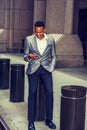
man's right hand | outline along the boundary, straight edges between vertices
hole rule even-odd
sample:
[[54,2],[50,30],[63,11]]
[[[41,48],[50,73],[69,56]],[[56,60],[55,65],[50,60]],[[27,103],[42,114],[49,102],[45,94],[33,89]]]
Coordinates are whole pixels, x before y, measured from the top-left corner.
[[28,56],[29,59],[35,60],[39,58],[36,54],[34,54],[30,53]]

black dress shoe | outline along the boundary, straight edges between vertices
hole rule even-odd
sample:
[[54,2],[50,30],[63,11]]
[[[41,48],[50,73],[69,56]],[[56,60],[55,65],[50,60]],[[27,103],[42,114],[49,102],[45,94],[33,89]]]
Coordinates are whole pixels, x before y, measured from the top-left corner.
[[28,126],[28,130],[35,130],[35,126],[34,123],[30,122],[29,122]]
[[56,129],[56,125],[50,120],[46,120],[45,123],[50,129]]

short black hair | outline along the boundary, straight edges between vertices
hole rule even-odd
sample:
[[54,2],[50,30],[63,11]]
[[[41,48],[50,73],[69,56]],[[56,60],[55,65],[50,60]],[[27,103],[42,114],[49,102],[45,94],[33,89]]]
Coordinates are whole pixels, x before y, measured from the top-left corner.
[[34,26],[37,27],[44,27],[45,29],[45,25],[43,21],[37,21]]

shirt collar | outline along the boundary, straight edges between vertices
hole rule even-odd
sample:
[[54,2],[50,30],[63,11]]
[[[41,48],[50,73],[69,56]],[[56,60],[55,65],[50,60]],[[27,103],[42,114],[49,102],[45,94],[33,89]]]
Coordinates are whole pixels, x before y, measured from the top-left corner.
[[[47,40],[48,38],[45,32],[44,34],[44,38],[42,40]],[[39,40],[41,39],[39,39],[37,38],[35,34],[36,39]]]
[[48,39],[47,35],[44,33],[44,34],[45,37],[43,38]]

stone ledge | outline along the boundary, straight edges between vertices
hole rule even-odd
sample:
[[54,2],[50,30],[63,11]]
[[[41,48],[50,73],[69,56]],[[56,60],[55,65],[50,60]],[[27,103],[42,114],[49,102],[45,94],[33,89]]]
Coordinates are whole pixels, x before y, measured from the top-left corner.
[[56,50],[57,58],[57,62],[56,66],[59,67],[77,67],[82,66],[84,65],[83,50],[80,39],[79,39],[78,35],[63,35],[60,40],[57,40],[56,38]]
[[56,68],[62,68],[75,67],[79,67],[84,66],[84,63],[82,59],[64,59],[66,60],[62,59],[64,60],[60,59],[62,60],[57,60],[56,64]]

